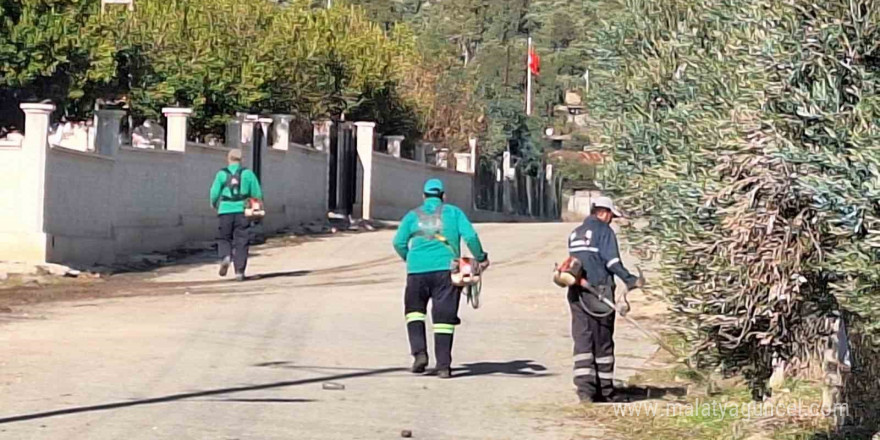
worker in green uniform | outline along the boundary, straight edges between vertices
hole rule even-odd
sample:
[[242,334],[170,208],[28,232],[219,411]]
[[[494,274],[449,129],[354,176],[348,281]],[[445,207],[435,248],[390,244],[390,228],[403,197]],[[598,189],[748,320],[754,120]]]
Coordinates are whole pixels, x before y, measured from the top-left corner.
[[453,285],[451,277],[451,268],[454,261],[460,258],[461,240],[465,242],[476,260],[485,268],[489,265],[488,255],[483,249],[479,238],[471,223],[463,211],[454,205],[444,203],[444,185],[440,179],[429,179],[424,186],[424,202],[422,206],[411,211],[405,215],[393,240],[393,245],[396,251],[406,263],[408,275],[404,299],[404,310],[411,352],[414,357],[413,373],[424,373],[429,362],[427,351],[425,322],[428,302],[432,301],[432,317],[435,342],[436,372],[440,378],[451,378],[451,357],[454,329],[461,322],[458,316],[461,288]]
[[219,222],[217,235],[219,256],[221,260],[219,272],[220,277],[226,276],[230,264],[233,263],[237,281],[244,281],[248,256],[250,220],[245,216],[245,210],[248,198],[253,198],[262,200],[263,196],[259,182],[255,174],[250,170],[242,166],[242,150],[234,149],[227,154],[228,166],[220,170],[216,175],[210,190],[210,197],[211,205],[217,210]]

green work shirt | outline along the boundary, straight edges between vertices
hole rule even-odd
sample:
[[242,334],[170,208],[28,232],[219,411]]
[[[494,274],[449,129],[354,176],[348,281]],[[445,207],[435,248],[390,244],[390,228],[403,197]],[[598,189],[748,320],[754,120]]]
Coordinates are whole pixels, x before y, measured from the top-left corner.
[[[463,211],[454,205],[443,204],[443,211],[441,215],[443,226],[443,235],[447,242],[419,235],[419,217],[416,211],[411,211],[404,216],[393,240],[393,246],[396,251],[407,264],[407,273],[414,274],[450,270],[453,260],[459,258],[461,249],[460,244],[462,239],[466,243],[471,252],[478,261],[486,261],[487,255],[483,249],[479,238],[471,223]],[[421,208],[427,213],[435,213],[443,201],[437,198],[427,198]]]
[[[262,199],[263,196],[259,182],[255,174],[249,169],[245,169],[241,174],[240,193],[244,200],[232,201],[234,200],[223,200],[223,198],[232,198],[231,188],[225,187],[228,175],[223,169],[217,172],[210,191],[210,197],[211,205],[216,208],[219,214],[229,214],[244,213],[247,198],[253,198]],[[239,164],[233,164],[226,167],[234,174],[242,166]]]

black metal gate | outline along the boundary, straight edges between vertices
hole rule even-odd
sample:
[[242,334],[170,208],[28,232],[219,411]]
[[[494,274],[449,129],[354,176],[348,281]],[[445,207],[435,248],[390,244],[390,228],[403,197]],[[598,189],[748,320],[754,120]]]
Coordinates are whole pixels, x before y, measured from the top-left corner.
[[357,154],[354,124],[349,122],[339,122],[335,124],[335,129],[331,131],[330,154],[329,187],[329,201],[330,209],[338,214],[349,215],[353,213],[354,204],[356,200],[357,182]]
[[263,185],[262,176],[262,162],[263,150],[262,146],[263,138],[267,135],[263,131],[261,123],[255,123],[253,132],[252,155],[252,170],[257,177],[259,182]]

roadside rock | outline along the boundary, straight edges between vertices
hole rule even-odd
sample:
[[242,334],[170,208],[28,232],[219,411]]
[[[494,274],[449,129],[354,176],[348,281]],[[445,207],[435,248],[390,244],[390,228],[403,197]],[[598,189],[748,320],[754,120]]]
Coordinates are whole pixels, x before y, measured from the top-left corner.
[[74,277],[79,275],[79,271],[74,270],[67,266],[51,263],[45,263],[43,264],[39,264],[36,266],[37,270],[37,274],[47,276],[74,276]]

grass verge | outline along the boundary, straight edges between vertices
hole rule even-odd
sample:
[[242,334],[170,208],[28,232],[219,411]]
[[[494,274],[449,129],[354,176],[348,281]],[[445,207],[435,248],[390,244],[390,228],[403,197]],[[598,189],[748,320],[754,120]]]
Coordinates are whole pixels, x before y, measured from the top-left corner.
[[[674,357],[660,351],[650,363],[661,367],[640,373],[629,380],[630,388],[653,391],[648,399],[624,404],[584,404],[566,408],[568,417],[604,427],[606,439],[682,440],[686,438],[713,440],[815,440],[836,438],[832,433],[831,419],[821,414],[821,385],[814,381],[790,379],[765,402],[753,402],[747,385],[741,380],[735,378],[716,381],[709,394],[708,384],[701,381],[701,375],[686,367],[676,363]],[[684,348],[680,339],[670,336],[666,342],[677,348]],[[686,394],[670,392],[673,390],[687,390]]]

